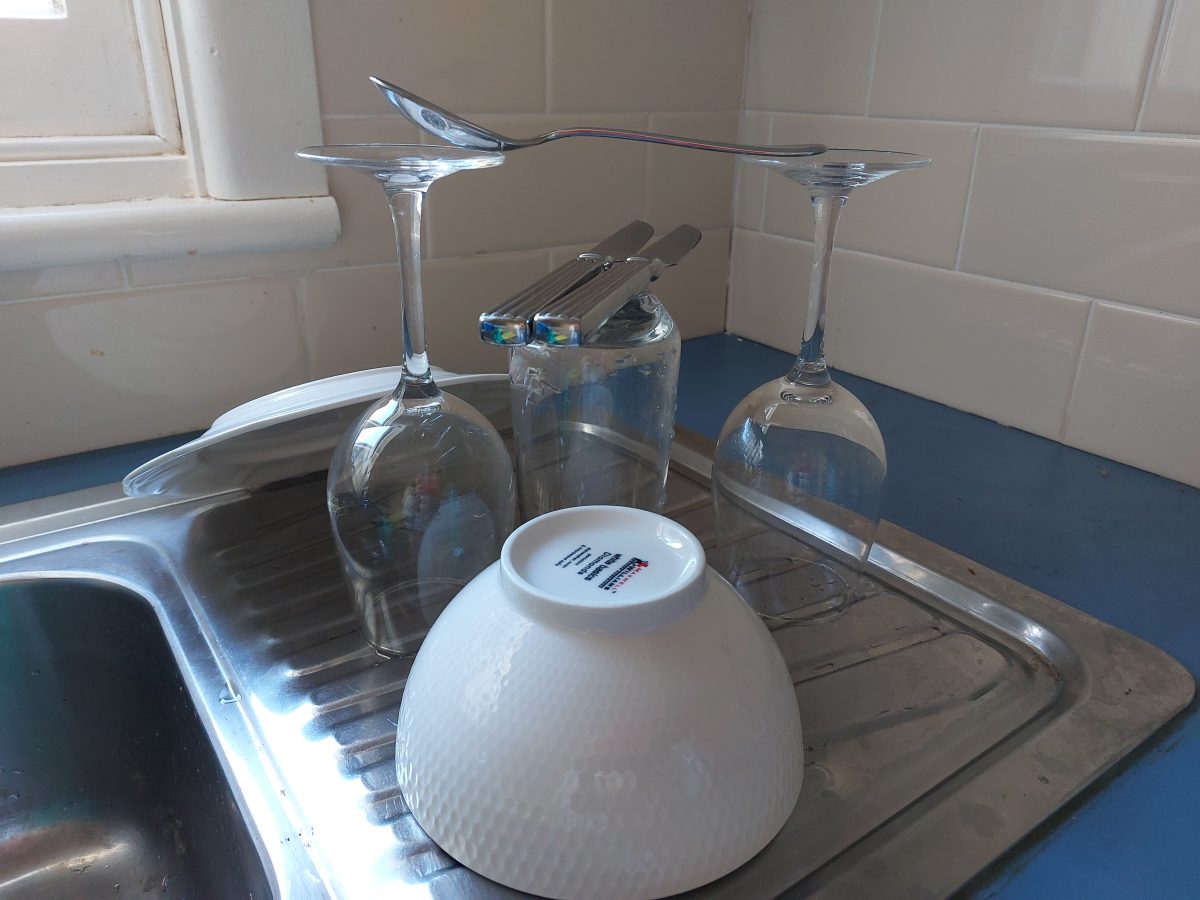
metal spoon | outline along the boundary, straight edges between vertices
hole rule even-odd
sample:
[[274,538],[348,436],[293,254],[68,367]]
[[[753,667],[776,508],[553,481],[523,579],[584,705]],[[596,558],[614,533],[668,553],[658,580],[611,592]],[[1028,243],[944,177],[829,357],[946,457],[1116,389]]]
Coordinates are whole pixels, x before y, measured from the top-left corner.
[[821,144],[781,146],[758,146],[705,140],[630,130],[592,127],[576,127],[559,129],[537,136],[523,139],[509,137],[482,127],[423,98],[375,76],[369,78],[390,103],[417,126],[457,147],[502,152],[530,147],[567,137],[599,137],[648,142],[701,150],[749,156],[774,158],[811,156],[823,153],[829,148]]

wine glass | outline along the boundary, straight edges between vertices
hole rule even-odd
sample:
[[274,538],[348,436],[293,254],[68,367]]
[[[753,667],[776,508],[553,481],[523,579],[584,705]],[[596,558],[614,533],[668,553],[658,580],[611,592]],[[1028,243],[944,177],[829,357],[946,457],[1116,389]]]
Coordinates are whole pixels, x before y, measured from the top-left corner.
[[928,159],[899,151],[833,150],[808,158],[748,159],[750,163],[767,166],[809,190],[815,218],[813,255],[801,348],[792,369],[781,378],[760,386],[737,405],[724,424],[714,455],[713,484],[717,534],[716,566],[769,625],[824,621],[837,616],[851,604],[877,529],[886,476],[886,456],[882,436],[871,414],[853,394],[830,379],[823,350],[827,285],[837,221],[851,190],[900,171],[928,165]]
[[313,147],[297,152],[301,158],[362,171],[379,181],[391,207],[401,279],[401,315],[404,351],[402,374],[395,391],[371,405],[342,438],[332,457],[327,484],[327,501],[337,550],[365,638],[383,655],[413,654],[436,617],[463,585],[495,560],[515,520],[515,495],[512,463],[500,435],[485,416],[457,398],[442,392],[434,381],[427,356],[420,271],[421,212],[426,191],[436,179],[461,171],[501,165],[503,154],[434,146],[364,144]]

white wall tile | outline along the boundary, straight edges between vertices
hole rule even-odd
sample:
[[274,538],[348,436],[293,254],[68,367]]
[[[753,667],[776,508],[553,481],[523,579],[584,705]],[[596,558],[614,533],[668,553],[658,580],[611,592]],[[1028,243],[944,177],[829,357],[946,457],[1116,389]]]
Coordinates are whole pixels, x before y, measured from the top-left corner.
[[438,366],[456,372],[507,372],[508,351],[485,344],[479,340],[478,315],[548,272],[546,252],[538,252],[486,255],[465,259],[432,260],[425,266],[424,287],[426,299],[426,317],[431,359]]
[[964,2],[960,0],[899,0],[885,2],[868,110],[873,115],[1123,129],[1132,129],[1158,23],[1161,0],[1010,0],[1006,2]]
[[[684,222],[699,228],[727,228],[730,222],[735,158],[727,154],[693,151],[663,146],[648,145],[649,163],[644,219],[664,231]],[[650,115],[649,128],[656,132],[729,141],[737,140],[738,114],[734,112],[716,113],[658,113]]]
[[[396,265],[324,270],[305,277],[303,294],[304,326],[315,378],[377,366],[399,365],[403,359],[399,277]],[[481,344],[478,335],[478,314],[547,272],[547,253],[540,251],[531,253],[487,255],[464,259],[447,259],[426,262],[423,275],[427,339],[432,364],[456,372],[507,371],[506,352]]]
[[0,466],[119,444],[207,427],[217,415],[250,399],[305,380],[307,372],[294,299],[286,280],[269,278],[127,293],[101,294],[0,306],[0,334],[4,334],[5,352],[0,355],[0,407],[4,412],[4,428],[0,436]]
[[[456,174],[431,188],[426,212],[431,253],[437,257],[458,257],[477,253],[541,248],[583,241],[596,234],[607,234],[643,214],[645,191],[646,145],[639,142],[571,138],[510,154],[503,165],[492,169]],[[557,116],[478,117],[479,123],[516,135],[532,135],[570,124],[573,120]],[[645,115],[597,115],[590,117],[593,124],[646,129],[648,121]]]
[[[815,140],[836,147],[866,147],[918,153],[934,160],[927,168],[899,173],[853,192],[841,216],[836,237],[836,245],[946,267],[954,266],[969,185],[977,126],[953,123],[924,123],[844,117],[777,114],[773,116],[772,143],[791,144]],[[764,231],[812,240],[812,211],[806,190],[778,175],[768,174]]]
[[[734,223],[737,227],[758,230],[762,229],[767,178],[768,173],[762,167],[739,161],[735,169]],[[739,142],[747,144],[766,145],[771,143],[771,116],[765,112],[745,111],[741,114],[739,126]]]
[[375,266],[322,270],[307,274],[301,281],[300,297],[303,326],[310,364],[310,377],[316,379],[342,373],[383,366],[399,365],[403,359],[403,349],[398,266],[393,263]]
[[[934,165],[855,192],[840,223],[837,245],[893,258],[838,251],[831,286],[829,349],[834,362],[852,371],[1052,437],[1061,429],[1087,303],[1053,288],[1200,317],[1197,141],[1094,135],[1061,128],[1133,129],[1144,78],[1150,78],[1139,130],[1200,134],[1200,0],[1015,0],[1011,4],[925,0],[754,0],[745,106],[737,126],[742,141],[888,147],[929,154]],[[394,250],[389,214],[376,185],[356,173],[334,170],[330,180],[343,217],[343,237],[331,247],[289,253],[200,256],[127,262],[130,283],[159,289],[125,292],[117,263],[0,274],[0,357],[0,406],[10,427],[0,434],[0,465],[205,426],[229,406],[307,377],[305,338],[314,376],[398,362],[401,352]],[[372,71],[518,136],[587,122],[731,138],[742,97],[748,28],[747,0],[477,0],[315,1],[312,7],[327,142],[417,141],[421,135],[391,111],[364,78]],[[705,229],[702,244],[657,287],[687,338],[722,327],[792,353],[800,340],[810,253],[811,220],[805,192],[754,166],[738,165],[735,207],[729,159],[630,144],[575,139],[514,155],[497,171],[461,174],[433,188],[427,209],[426,290],[432,359],[448,368],[503,370],[507,359],[477,342],[477,313],[633,218],[647,218],[662,232],[684,220]],[[1097,304],[1067,415],[1066,440],[1198,484],[1200,345],[1198,320]],[[954,267],[975,150],[976,122],[1042,123],[1061,129],[984,128],[960,263],[990,279],[932,267]],[[1153,72],[1147,72],[1161,5],[1173,10]],[[289,283],[276,274],[287,273],[302,290],[303,326]],[[729,310],[729,224],[736,217]]]
[[665,305],[678,326],[684,339],[722,332],[724,328],[727,288],[729,281],[730,251],[730,233],[727,228],[704,231],[700,244],[678,265],[668,270],[652,289]]
[[446,108],[463,113],[490,111],[542,111],[544,103],[544,0],[455,0],[451,3],[438,0],[312,0],[311,9],[321,107],[324,114],[378,114],[390,107],[367,79],[372,73],[413,91]]
[[1166,28],[1163,46],[1151,78],[1140,123],[1140,130],[1147,131],[1200,133],[1200,0],[1176,0],[1170,5],[1171,16]]
[[767,234],[735,229],[733,238],[727,328],[733,333],[791,353],[799,351],[804,323],[808,277],[811,266],[811,244]]
[[960,263],[964,270],[1192,315],[1200,315],[1200,221],[1196,212],[1200,207],[1200,141],[1026,129],[984,128]]
[[550,29],[549,58],[550,111],[627,111],[736,110],[740,108],[749,10],[745,0],[549,0]]
[[[352,4],[313,0],[312,13],[326,143],[428,141],[389,107],[365,78],[376,72],[453,109],[515,134],[532,134],[558,126],[591,123],[732,138],[742,94],[748,15],[747,0],[509,0],[501,5],[474,0],[364,0]],[[474,318],[480,309],[545,272],[548,250],[594,240],[635,218],[649,218],[662,231],[684,220],[705,228],[705,242],[661,284],[664,297],[688,336],[719,328],[725,304],[728,229],[732,215],[731,160],[624,143],[576,140],[514,155],[504,168],[488,173],[465,173],[434,187],[426,211],[426,254],[440,257],[426,269],[430,308],[431,345],[437,362],[468,368],[503,368],[503,360],[476,343]],[[126,278],[143,304],[161,301],[167,311],[201,294],[237,295],[246,278],[262,279],[289,297],[289,323],[281,333],[273,317],[248,320],[238,340],[271,348],[300,343],[299,311],[282,276],[301,291],[314,375],[396,361],[399,316],[388,318],[394,299],[394,246],[389,213],[376,184],[357,173],[333,169],[328,176],[342,216],[342,238],[330,247],[266,254],[193,255],[0,275],[0,300],[36,308],[42,297],[125,291]],[[253,366],[233,365],[223,371],[248,372],[242,394],[222,386],[211,406],[183,423],[121,388],[88,394],[97,420],[112,412],[117,428],[131,402],[142,410],[138,429],[120,434],[128,440],[204,425],[226,407],[284,383],[263,384]],[[61,373],[52,372],[40,394],[43,368],[61,364],[50,355],[25,360],[21,376],[38,382],[28,401],[56,397]],[[42,457],[118,441],[104,425],[73,441],[42,440]],[[171,360],[148,350],[131,354],[146,381],[172,383]],[[297,355],[288,383],[309,378],[306,363]],[[230,318],[221,307],[214,324]],[[560,114],[546,115],[552,101]]]
[[124,281],[117,261],[108,261],[86,264],[35,269],[0,271],[0,302],[68,294],[107,291],[124,287]]
[[1061,294],[855,252],[837,252],[830,284],[827,341],[828,358],[834,366],[970,412],[1052,438],[1059,436],[1087,315],[1088,301]]
[[1097,303],[1083,351],[1077,383],[1067,412],[1065,439],[1070,444],[1200,487],[1200,340],[1200,321]]
[[880,0],[754,0],[752,12],[746,81],[746,107],[758,110],[861,114],[865,110]]

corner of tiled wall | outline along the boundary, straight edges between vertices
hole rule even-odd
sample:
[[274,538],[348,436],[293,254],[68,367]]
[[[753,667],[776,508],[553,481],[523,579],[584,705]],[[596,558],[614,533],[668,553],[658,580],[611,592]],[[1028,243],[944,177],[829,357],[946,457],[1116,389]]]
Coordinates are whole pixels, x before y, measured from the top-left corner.
[[[330,247],[290,252],[110,261],[93,265],[0,273],[0,356],[0,466],[202,428],[234,404],[307,379],[397,362],[401,352],[393,239],[386,207],[371,180],[343,171],[329,173],[342,218],[342,237]],[[417,131],[393,114],[365,79],[376,72],[467,115],[514,134],[534,134],[560,125],[594,123],[731,138],[736,134],[748,27],[747,0],[366,0],[354,3],[312,0],[311,8],[325,138],[328,142],[419,141]],[[632,218],[644,218],[663,232],[685,221],[702,228],[704,239],[687,263],[660,281],[660,293],[688,337],[723,329],[728,274],[732,160],[660,148],[580,139],[514,154],[501,169],[459,175],[432,188],[427,209],[425,286],[431,354],[438,366],[463,371],[503,370],[506,357],[476,340],[476,313],[563,261],[568,250],[588,246]]]
[[[1188,483],[1200,486],[1200,105],[1200,4],[1191,0],[1045,0],[1039,3],[883,2],[879,0],[753,0],[745,105],[739,125],[743,139],[911,150],[934,158],[932,167],[898,175],[851,195],[840,225],[830,294],[828,352],[834,366]],[[808,200],[795,185],[744,165],[738,173],[728,327],[733,332],[791,351],[799,339],[803,274],[811,255]]]
[[[514,0],[501,6],[478,0],[341,3],[313,0],[312,11],[326,140],[419,140],[364,83],[375,70],[489,124],[524,134],[581,121],[777,142],[807,140],[908,149],[930,154],[935,165],[859,191],[842,220],[832,287],[829,348],[834,365],[985,416],[1195,484],[1200,482],[1200,326],[1196,151],[1200,146],[1200,4],[1189,0],[1051,0],[1037,4],[884,3],[880,0],[754,0],[747,56],[747,0]],[[66,268],[0,273],[0,407],[5,414],[0,466],[202,427],[230,406],[296,381],[396,361],[399,351],[392,239],[386,210],[368,180],[331,172],[344,232],[336,245],[309,251],[114,261]],[[793,350],[808,243],[806,201],[793,186],[742,166],[731,220],[728,199],[736,175],[729,159],[579,140],[523,153],[495,172],[465,174],[434,188],[428,210],[427,284],[432,352],[440,365],[467,371],[498,370],[505,360],[473,340],[474,313],[632,217],[645,217],[662,231],[688,220],[706,233],[699,251],[660,285],[686,336],[729,330]]]

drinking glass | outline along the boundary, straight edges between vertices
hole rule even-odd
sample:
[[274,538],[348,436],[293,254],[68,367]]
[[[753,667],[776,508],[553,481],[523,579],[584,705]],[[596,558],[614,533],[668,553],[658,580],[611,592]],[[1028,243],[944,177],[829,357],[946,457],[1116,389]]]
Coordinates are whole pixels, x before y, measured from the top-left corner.
[[363,635],[384,655],[413,654],[439,613],[465,583],[496,560],[515,519],[515,495],[512,463],[500,435],[485,416],[469,405],[439,389],[430,369],[426,345],[420,271],[421,213],[426,190],[437,179],[460,171],[500,165],[503,154],[434,146],[364,144],[306,148],[298,153],[301,158],[362,171],[380,183],[391,209],[399,261],[404,359],[401,378],[395,390],[369,407],[336,447],[328,474],[327,499],[334,537],[345,579],[352,592]]
[[792,369],[783,377],[760,386],[737,405],[725,423],[714,454],[713,485],[717,534],[716,566],[768,624],[815,622],[836,617],[851,604],[878,525],[886,475],[886,454],[879,428],[863,403],[829,376],[823,349],[828,276],[837,221],[852,189],[904,170],[928,165],[929,159],[893,151],[830,150],[822,155],[804,158],[746,160],[772,169],[809,190],[815,221],[813,255],[801,348]]
[[513,347],[509,364],[520,508],[525,521],[553,510],[589,504],[631,506],[658,512],[663,509],[673,429],[680,358],[679,330],[659,299],[645,291],[630,300],[579,346],[559,346],[541,341]]

